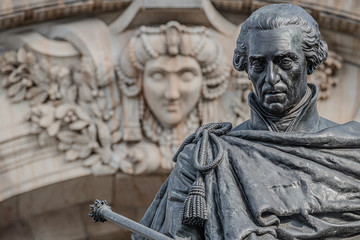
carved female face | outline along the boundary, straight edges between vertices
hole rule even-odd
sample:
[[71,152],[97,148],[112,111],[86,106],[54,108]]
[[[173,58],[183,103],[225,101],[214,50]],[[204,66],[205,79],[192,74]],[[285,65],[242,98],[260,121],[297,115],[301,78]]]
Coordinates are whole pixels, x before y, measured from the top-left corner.
[[192,57],[178,55],[174,57],[166,56],[161,56],[155,59],[150,60],[145,64],[143,90],[145,99],[151,111],[160,123],[165,127],[173,127],[185,119],[188,114],[193,110],[199,100],[201,95],[202,77],[201,69],[199,63]]

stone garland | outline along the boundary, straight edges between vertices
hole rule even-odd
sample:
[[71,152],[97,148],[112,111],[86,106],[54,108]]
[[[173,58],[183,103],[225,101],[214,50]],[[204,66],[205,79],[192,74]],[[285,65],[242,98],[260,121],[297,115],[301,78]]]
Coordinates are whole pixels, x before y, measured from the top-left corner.
[[6,89],[8,97],[15,103],[23,101],[28,101],[30,105],[30,111],[26,118],[30,125],[31,133],[37,135],[40,146],[44,146],[50,138],[56,138],[58,150],[65,152],[65,161],[71,161],[81,160],[84,166],[94,167],[110,162],[112,138],[107,123],[113,115],[113,111],[106,108],[104,93],[101,86],[96,80],[96,71],[90,58],[82,57],[80,67],[70,68],[56,64],[52,64],[44,58],[39,58],[33,53],[22,47],[17,51],[6,52],[0,59],[1,84]]

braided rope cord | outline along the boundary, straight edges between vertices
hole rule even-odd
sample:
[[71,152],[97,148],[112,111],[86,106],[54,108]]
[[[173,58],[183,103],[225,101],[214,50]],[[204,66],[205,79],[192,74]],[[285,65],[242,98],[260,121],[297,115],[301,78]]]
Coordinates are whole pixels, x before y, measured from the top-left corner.
[[[221,123],[209,123],[202,126],[197,129],[196,132],[191,135],[187,138],[185,140],[181,145],[175,154],[172,160],[176,162],[179,154],[183,151],[186,146],[191,143],[196,143],[194,154],[194,168],[198,171],[203,173],[209,171],[219,165],[223,155],[223,149],[217,137],[218,136],[224,135],[230,131],[232,127],[232,124],[228,122]],[[207,156],[206,152],[208,151],[209,143],[209,135],[211,140],[215,143],[218,153],[214,161],[204,166]],[[200,160],[199,157],[199,152],[200,154]],[[198,141],[201,139],[201,142]]]
[[[206,198],[206,192],[205,188],[204,175],[218,166],[222,162],[224,153],[223,147],[221,145],[218,136],[224,135],[230,131],[232,127],[231,123],[224,122],[226,123],[210,123],[201,127],[193,134],[186,139],[180,147],[174,156],[173,161],[176,162],[179,154],[184,150],[185,146],[191,143],[196,143],[194,151],[193,166],[197,173],[196,179],[189,191],[187,198],[185,199],[182,216],[182,223],[188,226],[203,227],[207,219]],[[209,150],[210,140],[215,143],[215,145],[217,152],[216,157],[212,159],[208,156]]]

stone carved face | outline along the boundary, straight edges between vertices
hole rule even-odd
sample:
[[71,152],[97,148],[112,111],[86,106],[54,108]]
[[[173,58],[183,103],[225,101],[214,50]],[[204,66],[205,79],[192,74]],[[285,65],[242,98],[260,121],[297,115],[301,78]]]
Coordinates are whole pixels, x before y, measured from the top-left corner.
[[151,111],[160,123],[166,128],[173,127],[181,122],[194,108],[200,99],[201,93],[202,79],[203,77],[199,63],[193,57],[177,55],[178,56],[161,56],[155,59],[152,59],[145,63],[143,89],[144,97]]
[[212,38],[217,34],[204,27],[182,25],[174,20],[163,25],[157,26],[143,26],[136,30],[122,50],[116,68],[122,100],[122,122],[123,140],[129,142],[140,141],[144,138],[159,145],[162,150],[163,154],[171,148],[172,152],[177,150],[178,146],[186,136],[194,132],[200,124],[218,121],[221,116],[217,107],[221,97],[227,88],[230,77],[230,70],[220,45]]
[[248,75],[254,86],[254,91],[260,105],[268,112],[275,115],[282,115],[298,103],[299,103],[305,93],[307,85],[307,65],[303,50],[301,49],[302,34],[299,28],[295,26],[291,26],[272,30],[254,30],[249,34],[248,43]]

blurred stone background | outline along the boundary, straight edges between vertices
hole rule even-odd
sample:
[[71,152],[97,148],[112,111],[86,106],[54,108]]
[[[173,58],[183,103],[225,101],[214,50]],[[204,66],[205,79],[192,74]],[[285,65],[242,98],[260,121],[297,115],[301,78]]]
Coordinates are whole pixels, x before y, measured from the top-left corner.
[[[96,199],[107,200],[115,211],[136,221],[140,220],[161,185],[172,168],[171,156],[184,139],[202,124],[215,121],[231,121],[235,126],[248,118],[247,95],[252,88],[245,74],[236,72],[232,67],[232,54],[241,24],[254,10],[266,4],[285,2],[296,4],[306,9],[319,24],[324,40],[328,43],[330,52],[328,60],[308,79],[320,87],[318,106],[321,115],[339,123],[355,120],[360,121],[360,2],[356,0],[187,0],[181,1],[163,0],[1,0],[0,5],[0,232],[0,239],[130,239],[130,232],[111,223],[95,223],[88,217],[89,205]],[[161,91],[144,89],[145,81],[150,79],[146,74],[150,61],[161,66],[161,59],[169,60],[177,57],[198,63],[198,73],[189,72],[185,75],[164,73]],[[175,94],[176,106],[152,100],[157,96],[161,98],[167,94]],[[181,104],[191,102],[191,108],[185,110]],[[195,75],[201,78],[199,85],[192,81]]]

